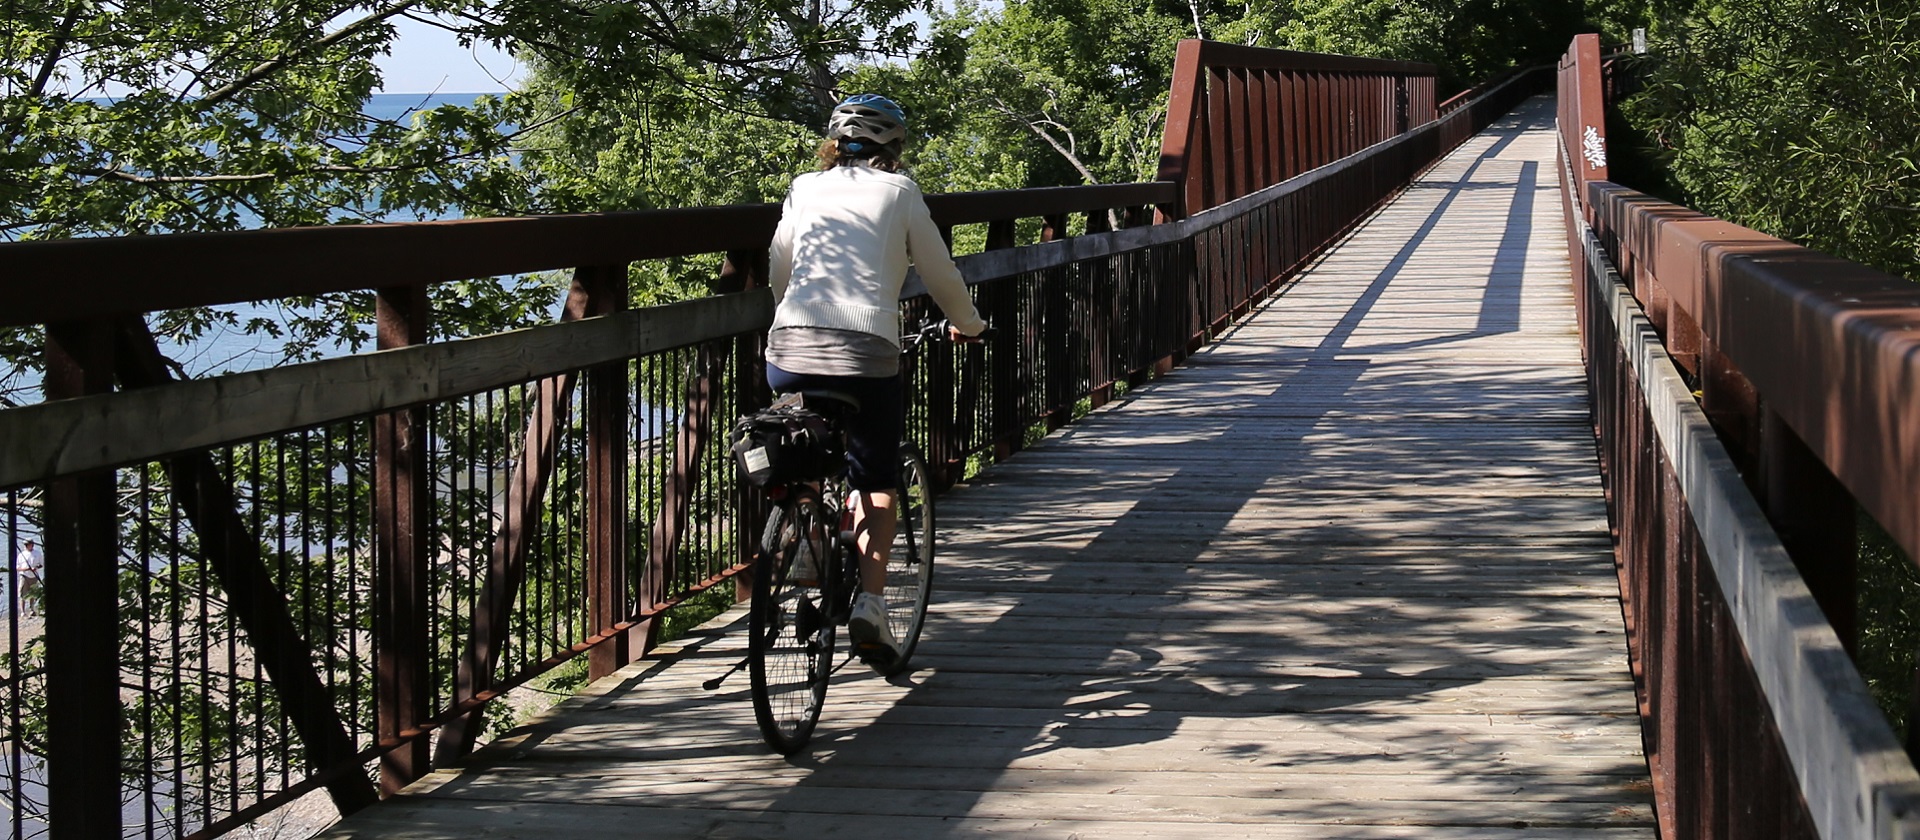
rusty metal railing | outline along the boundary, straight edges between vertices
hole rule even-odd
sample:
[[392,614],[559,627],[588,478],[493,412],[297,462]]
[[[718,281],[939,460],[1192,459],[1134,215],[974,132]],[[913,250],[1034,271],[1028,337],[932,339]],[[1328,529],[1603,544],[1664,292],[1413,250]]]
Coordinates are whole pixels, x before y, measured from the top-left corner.
[[[0,675],[1,772],[17,835],[214,837],[319,790],[350,812],[465,754],[483,733],[486,713],[503,693],[576,658],[601,676],[647,653],[663,616],[689,598],[749,575],[757,498],[739,488],[716,431],[765,397],[758,350],[772,312],[760,278],[778,207],[756,206],[0,245],[0,326],[46,326],[49,401],[0,414],[0,540],[45,542],[48,585],[44,616],[13,617]],[[930,197],[937,224],[986,226],[987,249],[959,262],[1003,337],[984,347],[936,345],[907,362],[914,382],[910,429],[945,483],[958,479],[969,460],[1008,457],[1031,437],[1172,365],[1265,295],[1377,204],[1528,91],[1517,83],[1389,140],[1358,133],[1336,147],[1361,151],[1183,219],[1153,225],[1154,209],[1178,205],[1180,185],[1163,182]],[[375,292],[380,352],[197,380],[172,380],[141,316],[159,310],[366,290]],[[429,284],[555,269],[573,274],[561,324],[429,342]],[[710,298],[630,310],[629,264],[692,255],[726,255]],[[1038,217],[1039,242],[1017,243],[1017,220]],[[910,285],[908,309],[928,305]]]
[[1920,290],[1910,282],[1796,246],[1610,183],[1597,36],[1579,36],[1559,68],[1561,152],[1579,312],[1614,527],[1633,665],[1663,837],[1920,837],[1920,779],[1849,659],[1854,637],[1855,502],[1880,522],[1911,555],[1920,549],[1920,388]]
[[1181,184],[1181,204],[1164,209],[1173,217],[1196,213],[1279,183],[1435,120],[1435,67],[1429,64],[1293,52],[1190,39],[1179,43],[1157,180]]

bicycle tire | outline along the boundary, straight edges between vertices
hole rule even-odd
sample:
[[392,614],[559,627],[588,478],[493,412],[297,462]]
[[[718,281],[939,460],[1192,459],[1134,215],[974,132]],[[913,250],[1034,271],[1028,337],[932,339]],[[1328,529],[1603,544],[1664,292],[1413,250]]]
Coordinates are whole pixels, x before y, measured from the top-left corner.
[[922,633],[933,588],[933,569],[936,537],[931,479],[924,461],[912,447],[903,445],[901,449],[899,482],[895,496],[895,508],[899,519],[887,570],[886,597],[889,627],[899,647],[900,655],[886,673],[890,675],[906,671]]
[[[749,657],[752,697],[756,721],[767,745],[782,755],[792,755],[806,745],[820,717],[832,669],[835,627],[823,608],[821,588],[790,580],[788,573],[802,552],[827,551],[830,541],[805,535],[826,533],[819,525],[819,511],[813,502],[803,501],[776,507],[769,516],[762,535],[760,568],[755,568],[749,627]],[[814,570],[825,570],[828,559],[813,556]]]

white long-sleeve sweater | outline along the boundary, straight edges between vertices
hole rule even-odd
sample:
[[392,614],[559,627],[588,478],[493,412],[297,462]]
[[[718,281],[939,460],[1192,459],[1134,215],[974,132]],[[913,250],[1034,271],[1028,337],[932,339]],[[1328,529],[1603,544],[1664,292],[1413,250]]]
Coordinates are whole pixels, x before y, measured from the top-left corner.
[[897,344],[900,330],[897,302],[910,264],[918,270],[936,304],[961,333],[977,336],[986,326],[972,303],[961,276],[915,182],[905,176],[855,164],[797,176],[792,183],[770,251],[771,288],[778,303],[773,328],[810,327],[850,330],[881,336]]

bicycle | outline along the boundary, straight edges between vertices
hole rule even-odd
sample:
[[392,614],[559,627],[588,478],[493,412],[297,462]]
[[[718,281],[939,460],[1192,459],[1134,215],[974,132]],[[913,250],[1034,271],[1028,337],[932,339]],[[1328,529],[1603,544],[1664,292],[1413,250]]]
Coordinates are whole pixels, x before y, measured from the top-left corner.
[[[806,746],[822,712],[828,682],[843,663],[834,663],[837,628],[847,626],[860,585],[860,560],[843,460],[837,445],[843,435],[842,418],[860,407],[852,396],[832,391],[807,391],[782,396],[768,411],[748,419],[785,411],[784,422],[803,426],[798,432],[818,451],[785,453],[806,462],[764,485],[774,506],[763,528],[750,601],[748,656],[730,671],[707,684],[709,691],[745,664],[749,669],[756,721],[765,741],[778,753],[789,756]],[[902,442],[899,459],[900,478],[893,498],[898,524],[886,572],[887,623],[898,646],[899,656],[875,669],[887,677],[906,671],[921,636],[932,592],[935,535],[931,480],[924,461],[911,442]],[[925,323],[902,339],[903,353],[947,330],[946,321]],[[758,462],[743,453],[743,471]]]

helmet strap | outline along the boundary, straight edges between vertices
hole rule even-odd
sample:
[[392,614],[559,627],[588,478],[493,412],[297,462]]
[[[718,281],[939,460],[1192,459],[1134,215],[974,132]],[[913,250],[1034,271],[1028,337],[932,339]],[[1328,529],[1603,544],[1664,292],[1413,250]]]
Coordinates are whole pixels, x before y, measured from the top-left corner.
[[853,158],[867,158],[878,154],[886,148],[881,144],[866,140],[859,140],[847,138],[837,140],[842,156]]

